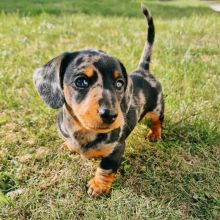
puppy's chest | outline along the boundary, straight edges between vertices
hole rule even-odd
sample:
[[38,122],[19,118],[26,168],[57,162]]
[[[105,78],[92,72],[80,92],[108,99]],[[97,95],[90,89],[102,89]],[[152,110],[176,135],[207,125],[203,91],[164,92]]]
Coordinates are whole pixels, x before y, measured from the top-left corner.
[[71,144],[71,146],[73,146],[77,152],[81,154],[81,156],[88,159],[91,158],[95,158],[109,156],[107,155],[111,154],[114,149],[115,145],[115,143],[108,143],[107,138],[108,140],[108,134],[96,134],[91,132],[85,131],[77,131],[75,132],[74,132],[70,140]]
[[94,158],[103,157],[107,156],[112,153],[116,145],[116,141],[119,132],[117,131],[116,131],[112,133],[104,134],[100,134],[77,127],[75,123],[67,117],[63,117],[60,121],[60,126],[58,126],[59,129],[62,134],[62,132],[67,133],[67,134],[66,138],[62,135],[65,140],[66,140],[73,151],[80,153],[82,157],[89,158]]
[[98,142],[103,142],[104,140],[105,139],[101,140],[96,133],[88,131],[89,130],[79,129],[75,129],[75,127],[73,123],[72,123],[66,122],[68,123],[63,123],[63,125],[69,135],[69,137],[67,138],[71,146],[74,147],[75,150],[80,153],[83,151],[92,147],[95,148],[98,143],[97,139],[100,141]]
[[86,131],[87,130],[80,130],[76,131],[69,131],[72,133],[71,138],[74,143],[78,146],[80,147],[84,147],[85,146],[91,142],[93,142],[97,139],[97,135],[95,133]]

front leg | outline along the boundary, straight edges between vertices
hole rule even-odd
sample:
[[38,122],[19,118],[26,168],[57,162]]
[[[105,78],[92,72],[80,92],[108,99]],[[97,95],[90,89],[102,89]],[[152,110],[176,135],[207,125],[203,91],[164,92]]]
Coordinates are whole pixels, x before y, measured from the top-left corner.
[[121,158],[124,151],[125,143],[120,143],[115,149],[109,156],[105,157],[101,160],[100,167],[97,168],[95,175],[87,184],[88,188],[88,192],[89,196],[96,198],[104,194],[108,194],[114,181],[116,177],[117,170],[119,167],[121,163]]
[[71,154],[76,153],[76,151],[75,147],[72,146],[69,141],[65,141],[62,146],[63,146],[64,149],[68,150]]

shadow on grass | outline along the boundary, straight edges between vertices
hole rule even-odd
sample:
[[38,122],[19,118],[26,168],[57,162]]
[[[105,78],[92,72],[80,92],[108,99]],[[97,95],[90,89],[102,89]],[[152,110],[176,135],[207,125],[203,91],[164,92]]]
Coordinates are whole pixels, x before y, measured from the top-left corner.
[[134,133],[135,146],[131,146],[132,150],[127,152],[122,163],[120,171],[122,178],[120,185],[127,187],[132,190],[135,194],[142,195],[169,203],[171,207],[180,209],[188,215],[201,219],[211,219],[215,217],[214,211],[219,204],[220,198],[217,198],[219,178],[218,176],[219,162],[219,157],[217,149],[220,142],[220,135],[216,127],[212,127],[208,122],[194,120],[194,122],[185,121],[180,123],[167,122],[164,131],[164,139],[157,143],[150,143],[142,139],[143,134],[138,131]]
[[[141,17],[140,8],[140,2],[136,1],[131,1],[123,0],[119,1],[115,0],[105,0],[101,1],[93,0],[72,1],[64,0],[63,1],[55,0],[50,1],[44,0],[21,0],[17,1],[11,0],[4,0],[0,2],[0,11],[4,11],[6,14],[11,13],[18,13],[22,16],[34,16],[39,14],[44,13],[55,15],[70,15],[78,13],[82,13],[90,15],[112,16],[127,17]],[[150,1],[145,1],[145,5],[151,10],[152,14],[156,17],[160,17],[164,19],[175,19],[192,16],[194,15],[207,16],[213,12],[207,7],[201,5],[197,7],[189,6],[180,3],[180,5],[171,3],[173,1],[158,1],[154,2]]]
[[204,120],[205,121],[193,119],[190,123],[188,120],[184,121],[180,121],[176,123],[171,122],[173,121],[168,121],[166,125],[165,124],[164,135],[164,141],[167,142],[174,142],[178,144],[180,144],[180,146],[187,144],[196,145],[201,145],[206,146],[217,145],[220,141],[220,135],[217,129],[216,125],[213,124]]

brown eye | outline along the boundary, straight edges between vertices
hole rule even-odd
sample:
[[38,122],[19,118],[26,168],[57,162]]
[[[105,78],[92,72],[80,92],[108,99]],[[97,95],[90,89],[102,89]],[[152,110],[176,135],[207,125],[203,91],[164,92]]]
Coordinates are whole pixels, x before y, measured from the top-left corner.
[[81,76],[77,78],[76,79],[74,82],[76,87],[79,88],[84,89],[88,87],[89,85],[88,81],[86,77]]
[[124,85],[124,81],[120,79],[119,79],[115,82],[115,86],[117,90],[121,90],[122,89]]

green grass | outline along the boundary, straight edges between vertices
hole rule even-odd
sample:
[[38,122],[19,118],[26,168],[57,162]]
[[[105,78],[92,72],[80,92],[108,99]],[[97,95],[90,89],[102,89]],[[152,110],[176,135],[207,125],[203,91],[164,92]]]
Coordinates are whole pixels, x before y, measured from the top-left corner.
[[33,70],[64,51],[72,51],[84,48],[99,48],[121,59],[128,71],[132,71],[137,65],[143,47],[145,36],[145,23],[140,11],[140,2],[122,0],[84,1],[34,1],[22,0],[18,1],[6,0],[0,2],[0,74],[0,219],[182,219],[220,219],[220,68],[220,23],[219,14],[213,12],[201,1],[145,1],[145,5],[150,8],[155,19],[156,37],[151,66],[152,70],[162,83],[166,99],[166,114],[162,140],[157,143],[151,143],[144,139],[148,129],[144,122],[140,123],[128,139],[126,150],[117,180],[114,184],[111,195],[97,200],[90,199],[86,193],[86,183],[92,176],[99,161],[82,160],[79,155],[70,155],[60,147],[62,142],[57,133],[55,121],[56,111],[45,106],[36,93],[32,81]]

